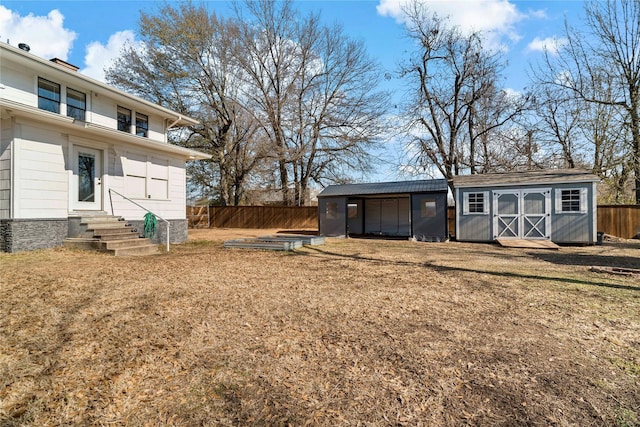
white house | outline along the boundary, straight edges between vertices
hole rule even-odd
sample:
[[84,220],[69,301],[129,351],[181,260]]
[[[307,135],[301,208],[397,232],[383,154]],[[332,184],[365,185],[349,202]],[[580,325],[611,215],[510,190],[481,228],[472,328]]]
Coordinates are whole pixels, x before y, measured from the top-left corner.
[[[77,68],[61,60],[46,60],[29,53],[27,45],[16,47],[0,42],[0,252],[12,252],[58,246],[68,237],[72,237],[73,219],[90,212],[102,212],[122,217],[128,222],[141,226],[145,212],[139,205],[170,222],[171,242],[181,242],[187,239],[185,162],[190,159],[208,159],[209,155],[167,143],[167,131],[173,127],[197,124],[195,120],[109,86],[77,72]],[[160,242],[166,235],[166,226],[159,220],[156,240]]]

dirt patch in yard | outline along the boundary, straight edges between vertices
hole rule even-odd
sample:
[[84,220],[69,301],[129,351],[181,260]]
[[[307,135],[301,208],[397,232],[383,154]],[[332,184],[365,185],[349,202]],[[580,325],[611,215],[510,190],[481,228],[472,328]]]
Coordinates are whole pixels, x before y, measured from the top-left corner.
[[592,272],[589,265],[631,267],[640,265],[640,242],[631,241],[587,247],[564,247],[557,251],[503,248],[496,245],[347,239],[328,239],[327,244],[286,252],[222,248],[222,240],[273,234],[281,230],[191,230],[189,243],[172,246],[171,252],[149,257],[116,258],[98,253],[61,249],[0,255],[0,425],[434,425],[580,425],[640,426],[640,278]]

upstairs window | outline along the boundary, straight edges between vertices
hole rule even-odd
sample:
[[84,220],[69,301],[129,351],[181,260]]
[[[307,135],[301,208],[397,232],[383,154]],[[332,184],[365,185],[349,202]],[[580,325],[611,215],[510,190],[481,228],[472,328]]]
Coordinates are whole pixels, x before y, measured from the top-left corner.
[[86,107],[86,95],[83,93],[73,89],[67,87],[67,116],[81,121],[85,121]]
[[58,84],[42,78],[38,78],[38,108],[55,113],[60,113],[60,85]]
[[488,196],[488,191],[482,192],[467,192],[463,193],[463,214],[483,214],[485,215],[489,213]]
[[117,111],[117,120],[118,130],[124,132],[131,133],[132,115],[131,110],[118,106]]
[[136,113],[136,135],[139,136],[144,137],[148,137],[148,116],[145,115],[140,113]]

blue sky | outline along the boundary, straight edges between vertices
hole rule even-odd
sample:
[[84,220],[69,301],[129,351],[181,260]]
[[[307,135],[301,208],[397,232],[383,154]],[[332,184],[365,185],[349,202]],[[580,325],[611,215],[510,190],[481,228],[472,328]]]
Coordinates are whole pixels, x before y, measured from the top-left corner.
[[[163,2],[114,0],[100,1],[76,0],[72,1],[4,0],[0,3],[0,39],[5,42],[9,39],[14,46],[23,41],[30,45],[34,54],[48,58],[56,56],[80,67],[82,72],[98,79],[103,79],[101,71],[117,53],[124,39],[134,37],[140,10],[151,12],[161,6]],[[519,92],[527,83],[526,72],[530,63],[538,58],[545,41],[561,36],[566,15],[574,25],[578,25],[583,5],[581,1],[454,0],[442,1],[424,0],[439,14],[448,16],[464,29],[476,28],[486,31],[489,36],[488,44],[504,49],[510,64],[506,74],[506,86]],[[393,72],[397,64],[411,47],[407,39],[403,37],[403,27],[400,6],[405,0],[364,0],[346,1],[342,0],[324,1],[298,0],[296,5],[302,12],[319,11],[327,23],[339,22],[352,37],[363,40],[370,54],[381,62],[385,72]],[[224,1],[207,1],[207,7],[223,15],[232,13],[229,3]]]
[[[99,80],[104,80],[103,70],[116,57],[125,40],[135,40],[140,10],[150,13],[162,6],[163,2],[153,1],[104,0],[100,1],[78,0],[47,1],[43,0],[3,0],[0,4],[0,40],[16,46],[21,42],[29,43],[32,53],[47,59],[57,57],[80,67],[80,72]],[[485,45],[504,51],[509,64],[505,72],[505,88],[517,92],[523,91],[528,84],[527,71],[540,58],[545,47],[553,51],[555,45],[561,38],[566,17],[570,24],[579,28],[583,11],[583,1],[454,0],[441,1],[421,0],[441,16],[447,16],[464,31],[481,30],[486,34]],[[318,11],[327,24],[340,23],[351,37],[363,41],[370,55],[379,61],[382,66],[381,73],[394,73],[398,64],[412,49],[411,43],[405,37],[401,5],[410,0],[295,0],[296,7],[303,13]],[[220,15],[230,15],[232,11],[229,1],[203,1],[208,8]],[[384,89],[392,90],[397,100],[404,90],[402,84],[396,77],[384,82]],[[383,179],[396,179],[397,163]]]

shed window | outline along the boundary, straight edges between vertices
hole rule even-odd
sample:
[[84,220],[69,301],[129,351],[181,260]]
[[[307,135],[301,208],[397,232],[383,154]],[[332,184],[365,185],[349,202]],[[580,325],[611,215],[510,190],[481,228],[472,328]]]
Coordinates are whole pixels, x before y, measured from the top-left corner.
[[587,209],[587,188],[573,188],[571,189],[557,189],[555,192],[555,207],[556,213],[586,213]]
[[356,203],[349,203],[347,206],[347,212],[348,218],[358,218],[358,204]]
[[437,213],[436,204],[436,200],[434,199],[422,199],[421,202],[421,217],[423,218],[427,218],[436,217]]
[[482,192],[467,192],[463,193],[463,214],[480,214],[484,215],[489,213],[488,204],[488,191]]

